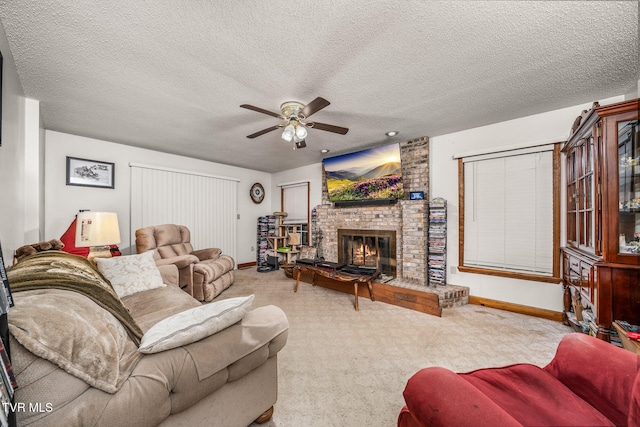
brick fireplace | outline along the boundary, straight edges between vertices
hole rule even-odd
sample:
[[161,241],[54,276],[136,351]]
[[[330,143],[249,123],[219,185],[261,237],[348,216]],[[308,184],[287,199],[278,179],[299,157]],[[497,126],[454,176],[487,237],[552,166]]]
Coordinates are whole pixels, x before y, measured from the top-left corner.
[[[339,262],[342,243],[338,234],[340,230],[361,231],[360,235],[371,235],[383,230],[393,233],[395,241],[395,273],[390,275],[418,285],[427,285],[427,231],[429,175],[428,165],[429,143],[428,136],[400,143],[400,149],[405,197],[394,204],[386,205],[362,205],[355,207],[335,207],[329,202],[325,179],[323,182],[323,204],[316,207],[316,229],[322,231],[321,252],[326,261]],[[409,191],[423,191],[425,200],[409,200]]]

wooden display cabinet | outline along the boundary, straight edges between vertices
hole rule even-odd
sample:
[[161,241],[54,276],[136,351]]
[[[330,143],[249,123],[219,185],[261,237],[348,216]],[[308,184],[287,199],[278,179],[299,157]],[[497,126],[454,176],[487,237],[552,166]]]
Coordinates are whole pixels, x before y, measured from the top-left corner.
[[583,307],[591,307],[595,318],[596,334],[599,338],[608,340],[613,320],[625,320],[633,324],[640,324],[640,147],[638,114],[639,99],[606,106],[600,106],[596,102],[590,110],[585,110],[574,122],[569,139],[562,149],[566,156],[566,247],[562,248],[563,278],[565,289],[564,313],[573,312],[572,297],[579,297]]

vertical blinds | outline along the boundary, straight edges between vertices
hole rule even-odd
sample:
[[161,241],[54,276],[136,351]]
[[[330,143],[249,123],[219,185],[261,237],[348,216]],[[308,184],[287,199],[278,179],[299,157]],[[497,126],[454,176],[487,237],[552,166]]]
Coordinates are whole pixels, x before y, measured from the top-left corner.
[[284,219],[284,223],[308,223],[309,207],[308,202],[309,182],[302,183],[282,186],[283,207],[288,216]]
[[519,152],[495,158],[484,156],[480,158],[463,159],[464,165],[464,265],[485,268],[545,275],[553,275],[553,153],[549,150],[540,152]]
[[236,258],[237,232],[237,180],[229,178],[207,175],[143,165],[130,164],[131,180],[131,228],[130,233],[134,243],[136,230],[146,226],[166,224],[175,224],[187,226],[191,233],[191,242],[195,250],[214,247],[220,248],[222,252]]

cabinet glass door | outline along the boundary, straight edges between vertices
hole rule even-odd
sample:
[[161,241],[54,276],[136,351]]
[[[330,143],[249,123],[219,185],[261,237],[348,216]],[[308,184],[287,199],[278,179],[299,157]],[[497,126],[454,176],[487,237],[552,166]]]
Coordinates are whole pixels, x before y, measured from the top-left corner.
[[577,155],[579,156],[576,180],[577,186],[577,206],[576,211],[578,222],[577,238],[579,247],[590,252],[594,252],[596,233],[594,185],[594,138],[590,136],[584,139],[583,143],[577,147]]
[[638,120],[618,122],[618,157],[619,179],[619,253],[640,255],[640,149]]
[[568,153],[568,158],[566,171],[567,187],[566,195],[567,199],[566,205],[567,209],[567,218],[566,222],[567,226],[567,240],[569,244],[575,247],[578,247],[577,228],[577,209],[578,203],[577,201],[578,195],[576,173],[577,153],[577,149]]

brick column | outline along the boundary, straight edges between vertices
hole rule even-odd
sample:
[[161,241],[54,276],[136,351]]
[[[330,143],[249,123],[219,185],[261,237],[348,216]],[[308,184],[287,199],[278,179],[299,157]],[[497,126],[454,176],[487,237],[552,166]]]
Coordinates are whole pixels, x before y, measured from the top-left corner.
[[402,256],[402,278],[407,281],[413,282],[420,285],[427,285],[427,279],[428,270],[427,259],[427,232],[428,202],[425,200],[403,200],[399,202],[402,208],[402,243],[403,247]]
[[429,200],[429,137],[424,137],[400,143],[400,149],[402,168],[402,173],[403,187],[405,191],[405,199],[409,199],[409,191],[424,191],[425,200]]

